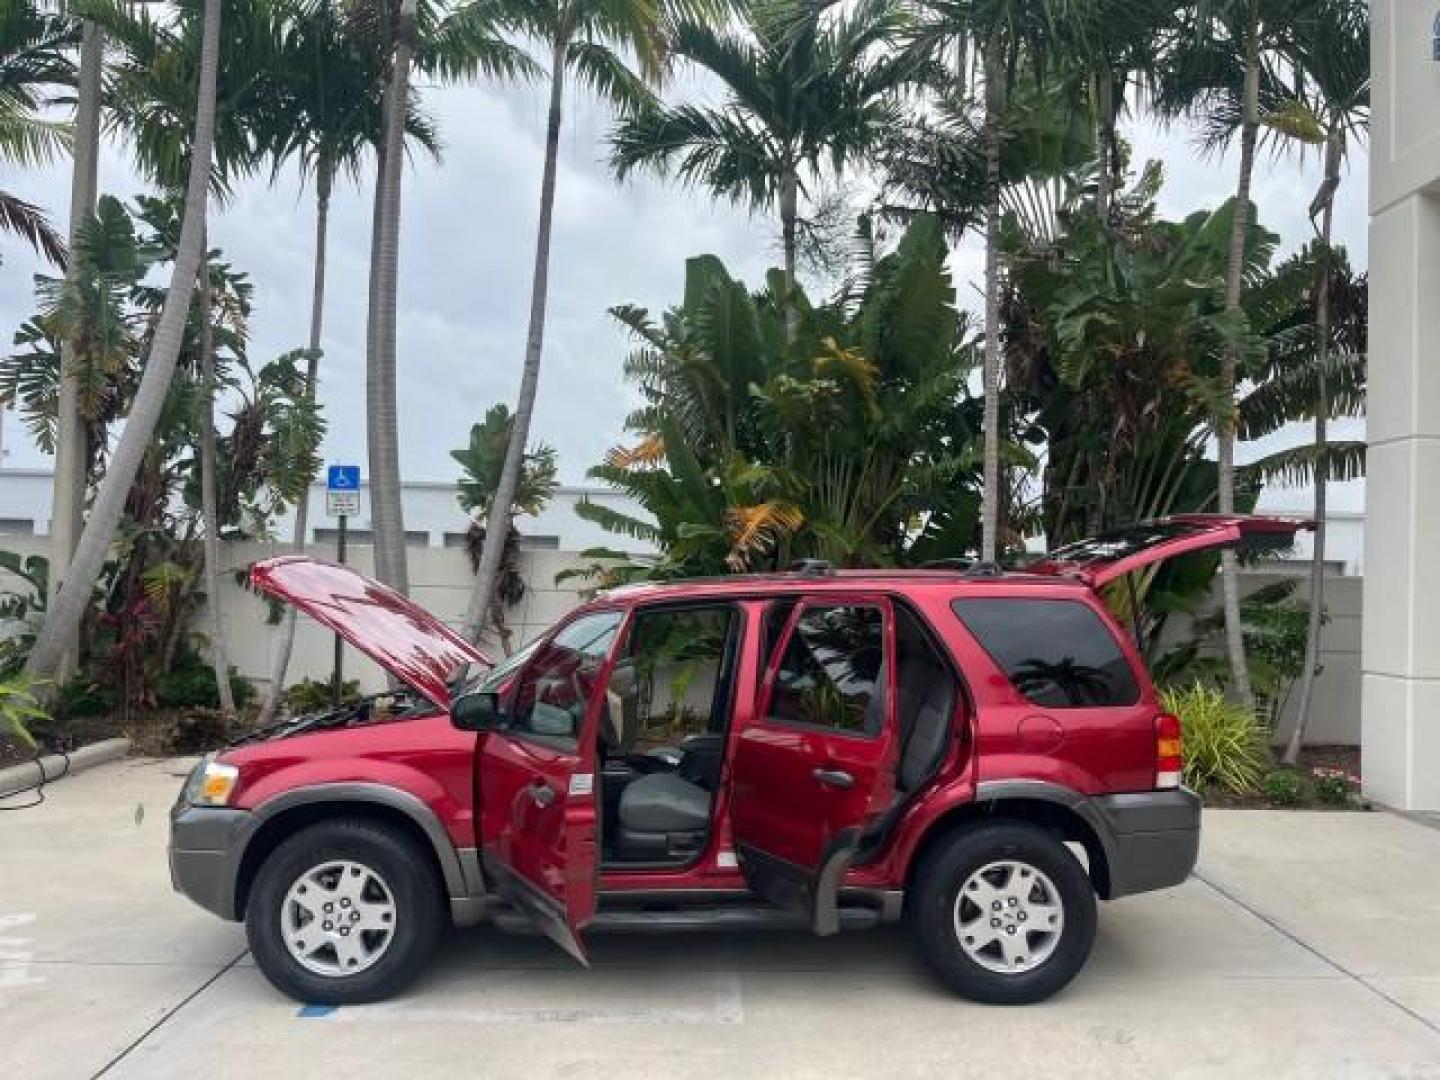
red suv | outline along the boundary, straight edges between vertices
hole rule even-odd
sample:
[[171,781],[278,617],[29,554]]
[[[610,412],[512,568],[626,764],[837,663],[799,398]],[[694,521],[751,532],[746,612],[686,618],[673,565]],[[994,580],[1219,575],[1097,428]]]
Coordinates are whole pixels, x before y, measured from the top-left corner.
[[289,601],[382,664],[405,688],[256,732],[197,765],[173,810],[170,867],[175,887],[221,917],[245,921],[253,957],[275,986],[303,1002],[348,1003],[384,998],[415,977],[449,923],[541,929],[583,964],[588,931],[806,926],[820,936],[906,918],[926,960],[954,991],[985,1002],[1036,1002],[1064,987],[1085,963],[1096,931],[1096,903],[1184,881],[1198,854],[1200,802],[1181,782],[1179,723],[1162,711],[1139,656],[1096,589],[1170,555],[1254,541],[1287,544],[1305,521],[1189,515],[1145,524],[1059,550],[1023,574],[993,570],[837,571],[815,562],[789,573],[626,587],[602,594],[497,666],[409,599],[346,568],[295,555],[258,563],[250,573],[257,588]]

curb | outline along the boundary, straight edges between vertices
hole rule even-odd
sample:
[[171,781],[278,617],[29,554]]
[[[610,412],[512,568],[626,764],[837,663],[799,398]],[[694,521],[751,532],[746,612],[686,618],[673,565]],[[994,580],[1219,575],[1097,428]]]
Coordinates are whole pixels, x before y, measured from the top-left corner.
[[68,754],[69,764],[66,768],[66,756],[51,754],[34,761],[0,770],[0,797],[8,796],[43,783],[51,783],[61,778],[125,756],[131,747],[131,740],[127,738],[111,738],[87,745]]

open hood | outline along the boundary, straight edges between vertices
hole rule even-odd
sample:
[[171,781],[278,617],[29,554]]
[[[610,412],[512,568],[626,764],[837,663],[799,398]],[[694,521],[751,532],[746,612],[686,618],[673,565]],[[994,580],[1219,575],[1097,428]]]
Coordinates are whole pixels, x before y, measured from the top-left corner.
[[1026,567],[1026,572],[1078,577],[1097,589],[1126,574],[1177,555],[1198,551],[1241,546],[1248,548],[1287,548],[1299,530],[1314,530],[1314,522],[1306,519],[1242,515],[1186,514],[1139,523],[1055,549],[1042,561]]
[[289,555],[256,562],[250,569],[250,580],[258,590],[288,602],[318,622],[331,629],[406,684],[444,710],[450,708],[449,676],[458,668],[475,662],[489,666],[491,661],[441,621],[398,592],[347,567],[300,555]]

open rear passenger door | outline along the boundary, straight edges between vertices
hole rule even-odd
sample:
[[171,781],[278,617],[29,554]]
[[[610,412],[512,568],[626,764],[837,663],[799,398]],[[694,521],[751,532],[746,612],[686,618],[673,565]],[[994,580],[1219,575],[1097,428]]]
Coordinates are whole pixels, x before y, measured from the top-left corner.
[[[598,817],[595,788],[599,718],[604,705],[603,690],[624,616],[620,611],[598,611],[579,615],[538,646],[516,674],[507,675],[496,702],[498,716],[482,733],[476,759],[478,797],[476,826],[484,867],[500,894],[581,963],[587,963],[580,930],[595,914],[598,865]],[[499,690],[482,684],[482,692]]]
[[891,674],[895,669],[895,618],[889,599],[879,595],[850,594],[803,601],[792,610],[766,667],[754,717],[737,735],[732,766],[732,827],[740,865],[753,891],[775,904],[804,911],[816,933],[833,934],[839,927],[838,896],[847,869],[867,830],[884,812],[894,798],[899,742]]
[[1179,555],[1197,551],[1242,547],[1253,550],[1289,547],[1298,531],[1315,529],[1313,520],[1249,515],[1185,514],[1136,524],[1058,548],[1041,561],[1025,568],[1031,573],[1077,577],[1098,589],[1129,573]]

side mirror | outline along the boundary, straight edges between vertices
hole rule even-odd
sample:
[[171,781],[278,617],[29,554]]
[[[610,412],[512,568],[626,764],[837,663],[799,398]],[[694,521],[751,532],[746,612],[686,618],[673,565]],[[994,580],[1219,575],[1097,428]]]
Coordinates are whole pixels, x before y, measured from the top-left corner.
[[461,697],[453,703],[450,714],[452,725],[459,730],[479,732],[491,730],[499,725],[502,716],[497,693],[472,693]]

